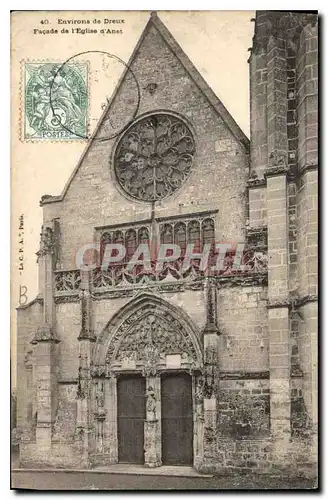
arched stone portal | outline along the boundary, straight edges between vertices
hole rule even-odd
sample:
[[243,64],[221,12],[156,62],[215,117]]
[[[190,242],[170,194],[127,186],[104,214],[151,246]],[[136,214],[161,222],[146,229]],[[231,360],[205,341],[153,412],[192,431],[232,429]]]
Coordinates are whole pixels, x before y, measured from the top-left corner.
[[[176,439],[171,442],[177,446],[176,459],[177,463],[190,463],[194,464],[200,460],[203,438],[203,417],[197,390],[203,369],[203,351],[200,339],[200,333],[186,313],[181,309],[153,294],[143,293],[124,306],[109,322],[98,338],[94,349],[92,373],[93,377],[93,403],[96,428],[96,453],[106,455],[105,463],[114,463],[120,460],[127,461],[126,457],[131,456],[131,462],[142,462],[145,466],[154,467],[162,465],[162,434],[168,427],[166,419],[162,426],[163,419],[171,418],[173,426],[174,418],[181,418],[181,425],[176,421],[176,429],[185,429],[179,434],[176,430]],[[181,404],[181,398],[185,396],[185,415],[178,416],[163,414],[164,408],[174,408],[174,397],[179,398],[175,404]],[[170,386],[177,387],[176,396],[171,392],[167,394],[167,376],[171,376]],[[190,456],[184,456],[178,451],[190,445]],[[165,450],[169,460],[174,464],[174,450]],[[184,384],[185,390],[178,387],[180,383]],[[130,451],[124,448],[131,445]],[[139,449],[141,440],[143,449]],[[124,434],[130,432],[130,437]]]

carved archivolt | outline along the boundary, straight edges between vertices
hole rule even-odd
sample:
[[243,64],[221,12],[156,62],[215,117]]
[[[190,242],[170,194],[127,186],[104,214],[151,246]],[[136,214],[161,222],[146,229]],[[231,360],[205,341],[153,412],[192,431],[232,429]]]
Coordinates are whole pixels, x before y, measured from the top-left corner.
[[157,296],[146,292],[139,295],[116,314],[99,336],[95,348],[93,366],[106,366],[111,370],[127,368],[126,364],[131,367],[153,373],[160,367],[165,368],[167,361],[166,355],[180,355],[181,367],[189,369],[202,367],[202,350],[199,335],[191,320],[183,310],[174,306]]
[[133,314],[118,330],[107,352],[106,361],[108,363],[115,361],[121,362],[128,359],[138,362],[157,362],[168,354],[181,354],[182,358],[196,360],[196,352],[192,342],[189,336],[184,330],[176,319],[169,315],[162,315],[155,311],[149,311],[147,313],[141,309]]

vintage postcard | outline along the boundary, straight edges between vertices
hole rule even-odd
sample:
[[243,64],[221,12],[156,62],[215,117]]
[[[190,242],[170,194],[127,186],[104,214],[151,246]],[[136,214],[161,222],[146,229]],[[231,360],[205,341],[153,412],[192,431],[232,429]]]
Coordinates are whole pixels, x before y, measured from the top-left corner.
[[318,12],[311,11],[14,11],[11,15],[11,233],[11,363],[11,483],[13,489],[64,490],[128,490],[313,489],[318,488],[318,353],[317,349],[318,301]]

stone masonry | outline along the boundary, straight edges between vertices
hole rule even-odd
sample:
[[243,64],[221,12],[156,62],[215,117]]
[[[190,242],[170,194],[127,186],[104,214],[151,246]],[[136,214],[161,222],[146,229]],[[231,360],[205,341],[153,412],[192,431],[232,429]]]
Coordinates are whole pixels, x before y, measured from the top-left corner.
[[[151,16],[128,64],[134,76],[126,72],[103,117],[101,124],[61,195],[42,197],[43,223],[38,257],[40,292],[34,301],[18,308],[17,425],[20,431],[20,464],[24,467],[90,467],[118,462],[120,454],[118,402],[119,380],[125,374],[142,376],[145,380],[144,466],[161,467],[164,452],[161,437],[163,431],[162,378],[179,372],[190,375],[192,398],[192,464],[197,470],[218,472],[247,471],[317,475],[317,318],[318,210],[317,200],[318,134],[318,18],[313,14],[267,11],[257,11],[250,60],[250,142],[154,12]],[[203,275],[193,263],[186,274],[178,266],[155,275],[103,272],[97,268],[84,272],[76,267],[75,255],[83,245],[100,244],[107,238],[123,238],[124,242],[149,241],[155,250],[161,241],[246,244],[248,258],[242,271],[235,272],[227,260],[219,276]],[[117,151],[131,132],[144,123],[156,127],[161,120],[181,126],[194,146],[192,164],[185,181],[168,196],[148,202],[133,194],[125,191],[117,176]],[[137,80],[140,90],[140,102],[133,123],[120,127],[135,105]],[[96,140],[107,131],[109,116],[117,131],[107,141]]]

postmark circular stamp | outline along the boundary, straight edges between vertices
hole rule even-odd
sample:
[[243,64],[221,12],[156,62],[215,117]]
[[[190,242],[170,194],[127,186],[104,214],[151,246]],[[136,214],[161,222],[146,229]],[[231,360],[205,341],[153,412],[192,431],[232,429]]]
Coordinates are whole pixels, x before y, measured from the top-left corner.
[[132,69],[119,57],[108,52],[95,50],[77,53],[64,61],[32,61],[24,62],[23,70],[24,74],[23,83],[24,87],[23,126],[23,140],[34,141],[44,141],[99,140],[108,140],[114,138],[130,126],[137,115],[140,103],[140,88],[136,77]]
[[[135,118],[138,112],[140,103],[140,89],[137,78],[131,68],[122,59],[115,55],[104,51],[87,51],[76,54],[65,61],[57,70],[50,84],[50,106],[53,117],[60,125],[67,132],[83,139],[106,140],[114,138],[128,128]],[[105,96],[106,101],[101,106],[103,111],[102,116],[97,119],[97,124],[96,128],[88,133],[74,129],[74,122],[66,120],[61,115],[56,105],[58,89],[61,85],[62,79],[62,74],[66,74],[66,68],[77,63],[81,58],[89,57],[94,55],[101,56],[101,66],[102,72],[110,71],[108,62],[106,65],[106,59],[118,63],[123,71],[122,80],[128,81],[129,90],[127,100],[123,94],[119,112],[111,112],[110,110],[120,86],[118,84],[114,91],[111,99]],[[101,77],[101,71],[95,68],[91,81],[98,82]],[[121,112],[124,108],[124,113],[123,118]]]

